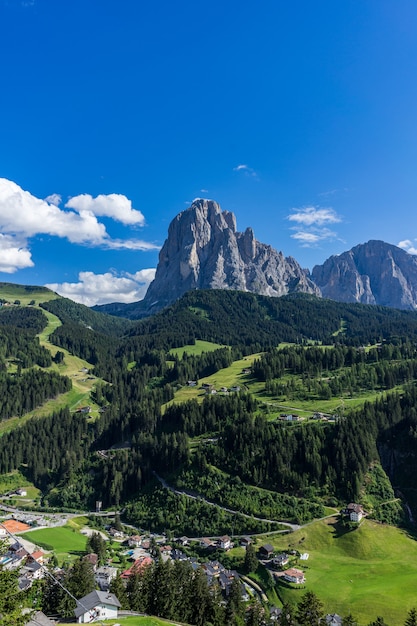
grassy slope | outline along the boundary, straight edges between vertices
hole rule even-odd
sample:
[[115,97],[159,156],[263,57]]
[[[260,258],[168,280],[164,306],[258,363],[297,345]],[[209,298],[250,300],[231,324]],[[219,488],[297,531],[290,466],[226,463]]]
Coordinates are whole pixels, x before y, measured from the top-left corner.
[[[68,376],[72,381],[72,389],[68,392],[46,402],[41,406],[26,414],[22,418],[14,417],[0,422],[0,435],[9,431],[33,417],[43,417],[59,409],[68,406],[72,411],[78,406],[89,404],[92,410],[88,418],[94,418],[98,416],[98,406],[91,401],[91,393],[98,381],[104,382],[102,380],[80,371],[84,368],[91,369],[93,365],[78,357],[73,355],[63,348],[59,348],[65,355],[64,362],[58,365],[54,363],[45,370],[56,371],[62,375]],[[50,336],[61,323],[58,317],[45,310],[43,312],[48,319],[48,325],[39,335],[40,344],[47,348],[54,358],[58,348],[49,341]],[[36,293],[25,296],[29,301],[36,298]],[[0,290],[0,296],[6,298],[2,289]],[[21,300],[23,305],[23,296]]]
[[388,624],[400,624],[404,622],[408,610],[416,605],[415,581],[417,577],[417,543],[399,529],[365,520],[357,530],[341,534],[334,518],[314,523],[286,537],[270,536],[266,540],[280,550],[296,549],[310,554],[308,561],[300,561],[297,566],[306,573],[306,588],[301,591],[278,585],[277,589],[281,599],[297,603],[305,590],[314,591],[324,603],[326,612],[336,612],[343,616],[351,611],[361,624],[366,624],[378,615],[382,615]]
[[381,395],[381,391],[372,391],[359,393],[353,397],[336,397],[326,400],[312,397],[307,400],[294,399],[283,402],[265,392],[265,384],[256,380],[249,374],[242,374],[243,368],[250,368],[256,358],[260,358],[260,353],[255,353],[235,362],[230,366],[221,370],[210,376],[200,379],[197,387],[184,387],[175,392],[174,400],[167,404],[179,403],[196,398],[201,403],[206,393],[200,388],[203,383],[212,384],[218,390],[223,386],[229,388],[238,384],[243,390],[248,391],[268,406],[270,418],[275,418],[282,412],[288,410],[295,410],[303,417],[309,417],[316,411],[327,413],[337,412],[342,414],[345,410],[359,408],[366,402],[372,402]]
[[20,300],[21,305],[28,305],[33,300],[35,301],[35,305],[39,305],[40,302],[45,302],[59,298],[59,296],[54,292],[46,288],[31,288],[24,285],[20,285],[8,283],[0,283],[0,298],[8,301],[12,303],[16,300]]
[[182,358],[185,352],[189,355],[200,355],[204,352],[209,352],[225,347],[220,344],[215,343],[207,341],[200,340],[196,340],[194,345],[186,345],[182,347],[178,348],[174,348],[169,351],[170,354],[179,357],[177,358]]

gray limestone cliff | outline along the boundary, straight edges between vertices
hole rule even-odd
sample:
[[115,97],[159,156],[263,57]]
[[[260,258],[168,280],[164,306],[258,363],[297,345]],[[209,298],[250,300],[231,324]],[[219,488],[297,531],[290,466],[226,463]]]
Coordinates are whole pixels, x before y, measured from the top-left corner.
[[353,302],[382,305],[396,308],[413,310],[417,309],[417,258],[409,254],[400,248],[382,241],[371,240],[337,256],[332,256],[321,265],[315,266],[312,271],[311,278],[321,290],[323,297],[344,302]]
[[247,291],[270,296],[281,296],[288,293],[301,292],[320,295],[320,290],[313,284],[308,275],[292,257],[285,257],[270,246],[257,241],[251,228],[242,233],[237,232],[235,214],[222,210],[217,203],[211,200],[196,199],[189,208],[175,217],[169,227],[168,236],[160,252],[155,278],[149,287],[143,303],[147,307],[157,310],[174,301],[189,289],[226,289]]

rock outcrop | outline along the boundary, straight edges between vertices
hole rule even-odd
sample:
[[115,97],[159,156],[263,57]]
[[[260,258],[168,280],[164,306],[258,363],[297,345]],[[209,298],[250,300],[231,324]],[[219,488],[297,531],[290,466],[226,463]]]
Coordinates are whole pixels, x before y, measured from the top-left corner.
[[313,267],[311,278],[320,289],[324,297],[338,301],[383,305],[396,308],[413,310],[417,309],[417,258],[409,254],[396,246],[380,241],[372,240],[364,244],[361,244],[338,256],[332,256],[321,265]]
[[160,252],[155,278],[149,287],[142,305],[150,310],[157,310],[174,301],[189,289],[227,289],[247,291],[270,296],[281,296],[288,293],[301,292],[320,295],[320,290],[313,284],[308,275],[292,257],[285,257],[270,246],[257,241],[251,228],[242,233],[236,231],[236,220],[233,213],[222,211],[219,205],[212,200],[198,199],[192,203],[191,207],[177,215],[169,226],[168,236]]

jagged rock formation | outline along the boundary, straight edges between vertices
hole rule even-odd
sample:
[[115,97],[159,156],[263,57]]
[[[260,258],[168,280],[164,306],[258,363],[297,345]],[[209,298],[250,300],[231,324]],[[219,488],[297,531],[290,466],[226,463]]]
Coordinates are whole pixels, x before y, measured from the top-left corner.
[[332,256],[321,265],[313,268],[311,278],[321,290],[323,297],[344,302],[354,302],[383,305],[395,308],[417,310],[417,258],[398,247],[381,241],[372,240],[364,244],[361,244],[338,256]]
[[288,293],[303,292],[319,295],[320,291],[309,278],[307,272],[301,268],[297,261],[291,257],[285,257],[270,246],[257,241],[251,228],[242,233],[236,231],[236,220],[234,214],[227,211],[222,211],[219,205],[212,200],[198,199],[192,203],[191,207],[177,215],[169,226],[168,237],[161,249],[155,278],[149,287],[143,303],[144,307],[156,310],[174,301],[189,289],[227,289],[247,291],[270,296],[280,296]]

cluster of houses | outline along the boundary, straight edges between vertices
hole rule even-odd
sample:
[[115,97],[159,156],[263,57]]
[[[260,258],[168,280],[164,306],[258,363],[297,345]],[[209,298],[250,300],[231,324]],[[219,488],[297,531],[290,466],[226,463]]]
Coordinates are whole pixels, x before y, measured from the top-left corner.
[[[229,388],[224,386],[217,390],[213,384],[207,383],[203,383],[200,388],[203,389],[207,395],[214,395],[218,393],[218,391],[224,394],[226,394],[240,391],[242,387],[235,385]],[[198,382],[194,380],[190,380],[187,382],[187,386],[192,387],[196,387]]]
[[[275,554],[274,547],[270,544],[263,544],[258,551],[258,555],[263,564],[273,570],[280,570],[273,572],[273,576],[278,579],[281,578],[286,581],[298,585],[306,583],[305,575],[303,571],[294,567],[284,569],[298,553],[295,551],[290,555],[283,553]],[[306,560],[307,554],[304,558],[303,560]]]

